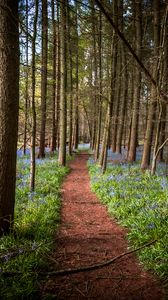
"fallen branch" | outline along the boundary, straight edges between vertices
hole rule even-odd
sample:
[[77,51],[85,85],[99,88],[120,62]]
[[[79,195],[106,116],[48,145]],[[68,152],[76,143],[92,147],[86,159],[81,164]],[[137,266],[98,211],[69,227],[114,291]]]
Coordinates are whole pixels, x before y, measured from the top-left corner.
[[148,247],[152,245],[158,241],[158,239],[156,239],[152,241],[137,248],[133,250],[126,252],[123,253],[109,260],[102,263],[91,265],[83,267],[78,268],[61,270],[57,271],[45,272],[40,272],[40,275],[45,276],[62,276],[67,275],[74,274],[82,272],[90,271],[102,268],[107,266],[113,263],[117,260],[123,257],[131,254],[137,252],[142,249]]
[[[45,272],[39,272],[39,275],[42,276],[63,276],[72,274],[76,274],[82,272],[90,271],[99,269],[110,265],[116,261],[117,260],[123,257],[139,251],[156,243],[156,242],[161,239],[156,239],[135,249],[127,252],[125,252],[113,258],[102,263],[96,264],[78,268],[61,270],[57,271]],[[0,275],[8,277],[17,276],[23,274],[22,272],[3,272],[2,268],[1,270],[0,268]],[[33,272],[30,272],[30,276],[31,274]]]

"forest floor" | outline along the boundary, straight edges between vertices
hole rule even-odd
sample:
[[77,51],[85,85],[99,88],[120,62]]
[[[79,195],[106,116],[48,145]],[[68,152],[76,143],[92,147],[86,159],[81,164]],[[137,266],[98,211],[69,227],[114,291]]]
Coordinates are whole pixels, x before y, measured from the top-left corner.
[[[50,272],[54,272],[58,270],[79,268],[90,265],[101,263],[128,251],[128,244],[126,240],[127,231],[117,224],[115,220],[110,217],[105,206],[101,204],[94,193],[90,189],[90,182],[86,163],[89,156],[86,154],[78,154],[74,161],[70,162],[71,171],[67,176],[62,187],[62,199],[61,222],[59,229],[55,238],[55,248],[48,259],[48,267]],[[76,299],[120,300],[124,299],[131,300],[159,300],[164,299],[161,283],[149,272],[144,271],[141,265],[139,264],[135,254],[124,256],[108,266],[99,269],[61,276],[49,276],[47,280],[42,282],[41,291],[43,299],[71,299],[78,300]]]

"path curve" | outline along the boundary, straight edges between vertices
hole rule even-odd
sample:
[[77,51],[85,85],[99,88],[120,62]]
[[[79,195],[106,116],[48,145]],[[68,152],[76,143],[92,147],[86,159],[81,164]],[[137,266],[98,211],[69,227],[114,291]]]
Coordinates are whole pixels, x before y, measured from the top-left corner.
[[[83,154],[79,154],[70,164],[71,171],[66,178],[62,187],[62,200],[61,221],[60,228],[56,237],[56,245],[55,250],[52,254],[52,259],[49,266],[50,271],[85,266],[105,261],[127,251],[126,230],[119,226],[108,214],[106,207],[100,203],[95,195],[90,189],[89,177],[86,164],[89,155]],[[44,296],[51,293],[52,297],[46,299],[56,299],[63,300],[68,299],[81,300],[86,299],[109,300],[159,300],[164,299],[159,283],[154,279],[152,275],[142,270],[136,259],[135,255],[129,255],[109,266],[98,270],[66,276],[54,277],[48,279],[44,284],[42,293]]]

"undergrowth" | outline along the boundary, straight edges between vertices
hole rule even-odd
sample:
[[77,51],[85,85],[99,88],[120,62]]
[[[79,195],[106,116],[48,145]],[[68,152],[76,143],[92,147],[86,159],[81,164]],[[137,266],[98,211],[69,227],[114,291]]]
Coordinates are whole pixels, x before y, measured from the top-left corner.
[[166,279],[168,276],[168,235],[167,231],[168,225],[168,182],[166,177],[156,176],[158,175],[152,176],[148,172],[142,173],[140,170],[139,165],[122,164],[114,165],[109,165],[104,175],[102,175],[100,168],[91,158],[88,163],[92,189],[103,203],[107,205],[109,213],[117,219],[118,223],[128,228],[129,229],[128,238],[131,247],[134,248],[138,247],[152,240],[158,239],[158,241],[153,245],[138,252],[139,258],[146,269],[150,269],[161,277]]
[[17,178],[16,199],[14,232],[7,236],[2,237],[0,241],[0,299],[34,299],[38,298],[37,287],[38,271],[46,267],[45,256],[52,248],[53,236],[59,223],[60,211],[60,206],[59,191],[62,180],[69,168],[59,166],[56,161],[56,157],[49,158],[49,156],[45,159],[37,159],[36,186],[35,192],[29,192],[29,175],[30,171],[29,166],[30,165],[28,157],[20,158],[18,159],[17,170]]

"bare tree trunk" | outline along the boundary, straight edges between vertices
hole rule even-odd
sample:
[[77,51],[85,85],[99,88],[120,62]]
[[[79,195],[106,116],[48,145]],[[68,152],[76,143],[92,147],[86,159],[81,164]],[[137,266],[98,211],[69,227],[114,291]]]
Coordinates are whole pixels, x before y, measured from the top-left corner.
[[96,26],[96,20],[94,0],[91,0],[92,14],[92,27],[93,45],[93,63],[92,67],[93,73],[93,85],[94,93],[93,98],[94,96],[93,103],[94,103],[93,108],[93,117],[92,134],[92,149],[96,150],[95,149],[96,145],[97,127],[97,99],[98,97],[97,92],[98,84],[97,63],[97,51]]
[[95,160],[98,160],[99,156],[100,148],[100,142],[101,132],[102,114],[102,14],[100,10],[99,25],[99,90],[98,107],[98,117],[97,134],[96,144],[95,155]]
[[52,137],[51,152],[54,152],[56,149],[56,61],[57,57],[56,52],[56,29],[55,12],[55,2],[56,1],[52,0],[52,21],[53,39],[52,37],[53,43],[53,49],[52,58],[53,62],[52,67],[52,81],[53,79],[52,88]]
[[79,138],[79,111],[78,107],[79,103],[79,94],[78,96],[79,90],[79,69],[79,62],[78,45],[78,38],[79,40],[78,33],[78,4],[76,1],[76,25],[75,23],[76,29],[76,79],[75,77],[76,85],[75,102],[75,106],[74,129],[74,148],[76,149],[78,148]]
[[[154,85],[152,85],[151,92],[150,106],[149,107],[147,125],[145,139],[144,143],[144,147],[141,165],[141,169],[145,169],[149,168],[152,143],[155,116],[156,112],[157,98],[157,90]],[[160,0],[154,0],[154,56],[153,73],[153,77],[157,82],[158,76],[158,60],[159,56],[160,36]]]
[[61,86],[60,88],[61,78],[61,59],[60,36],[60,4],[58,0],[57,3],[57,24],[56,28],[57,32],[57,68],[56,75],[57,73],[56,90],[56,131],[57,143],[57,147],[59,150],[60,140],[60,92]]
[[[133,106],[132,115],[132,120],[130,136],[130,143],[128,157],[128,162],[132,162],[136,160],[136,151],[138,134],[139,114],[140,99],[141,83],[141,71],[138,65],[137,62],[135,66],[134,79],[136,83],[134,86]],[[141,59],[141,55],[142,49],[141,51],[142,45],[142,12],[141,1],[139,0],[134,3],[134,9],[136,33],[136,53],[140,60]]]
[[64,166],[66,163],[66,125],[67,121],[66,112],[66,92],[67,84],[66,79],[67,75],[66,70],[66,0],[63,0],[60,4],[60,32],[60,44],[61,66],[61,70],[60,85],[61,83],[60,90],[60,142],[59,155],[58,160],[60,164]]
[[46,120],[46,107],[47,87],[47,57],[48,33],[48,26],[47,5],[47,0],[42,0],[42,65],[41,70],[42,68],[41,79],[41,120],[40,139],[40,144],[38,157],[45,157],[45,140]]
[[35,187],[35,173],[36,169],[35,158],[36,136],[36,115],[35,96],[35,87],[36,83],[35,72],[35,56],[36,42],[37,30],[38,10],[38,0],[36,0],[35,3],[35,15],[33,29],[34,35],[33,33],[32,44],[32,69],[31,73],[32,85],[32,95],[31,99],[32,119],[32,125],[31,140],[31,144],[30,163],[30,190],[33,191],[34,191]]
[[17,142],[18,120],[19,98],[19,44],[18,21],[18,1],[13,1],[1,0],[0,11],[0,84],[0,235],[9,233],[13,225],[14,217],[15,192],[16,170],[16,158]]
[[120,113],[120,117],[118,125],[117,139],[116,144],[116,151],[117,153],[121,153],[122,149],[122,141],[124,126],[125,117],[126,113],[126,105],[128,90],[128,86],[127,88],[128,82],[128,75],[126,61],[126,56],[125,49],[126,48],[122,47],[122,53],[123,69],[122,67],[123,73],[122,79],[123,85],[122,84],[123,89],[123,93],[121,101]]
[[[23,148],[23,152],[24,156],[26,154],[27,138],[27,131],[28,115],[28,99],[29,95],[28,90],[28,78],[29,74],[28,69],[28,54],[29,56],[28,51],[28,34],[26,34],[26,70],[25,93],[25,112],[24,129],[24,137]],[[26,0],[26,30],[28,30],[28,0]]]
[[72,143],[73,125],[73,67],[72,54],[71,33],[70,14],[69,3],[70,5],[70,0],[68,0],[68,26],[67,30],[68,38],[68,44],[69,62],[69,80],[70,88],[69,86],[70,92],[69,110],[69,145],[68,150],[70,157],[72,154]]

